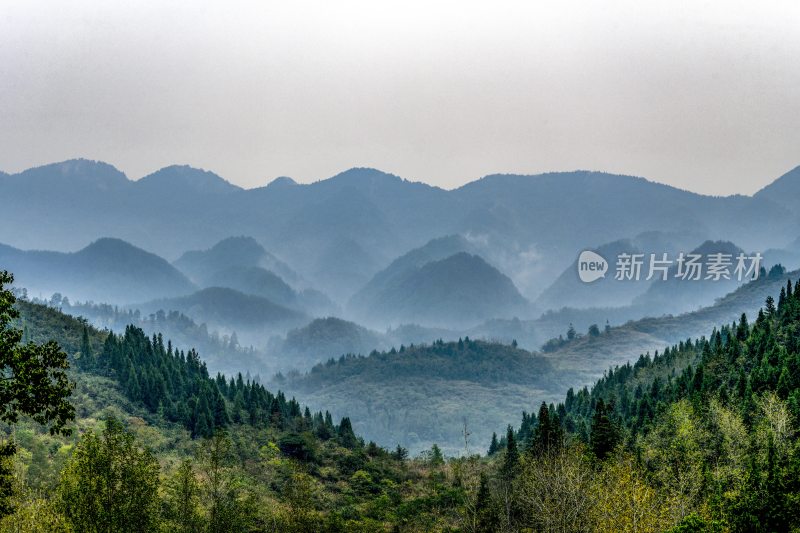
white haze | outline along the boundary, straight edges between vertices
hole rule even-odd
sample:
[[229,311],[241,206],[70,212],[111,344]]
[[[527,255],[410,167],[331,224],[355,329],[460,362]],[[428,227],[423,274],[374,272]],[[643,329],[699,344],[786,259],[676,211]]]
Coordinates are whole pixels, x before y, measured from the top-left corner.
[[353,166],[372,166],[445,187],[453,187],[491,172],[531,173],[582,168],[633,174],[697,191],[716,194],[751,193],[800,162],[800,67],[800,4],[788,1],[530,2],[356,2],[178,1],[110,2],[98,0],[1,0],[0,5],[0,170],[11,171],[78,156],[109,161],[136,178],[169,164],[186,163],[212,170],[243,187],[258,186],[281,174],[307,183]]

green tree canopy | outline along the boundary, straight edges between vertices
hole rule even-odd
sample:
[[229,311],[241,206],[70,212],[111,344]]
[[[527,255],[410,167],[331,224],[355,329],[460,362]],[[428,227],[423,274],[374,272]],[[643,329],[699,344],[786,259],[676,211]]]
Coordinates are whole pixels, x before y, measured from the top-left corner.
[[159,465],[151,452],[138,446],[133,435],[126,430],[118,420],[111,418],[106,421],[106,426],[101,436],[89,430],[76,447],[73,456],[63,472],[58,491],[64,513],[76,531],[95,532],[140,532],[153,530],[158,521],[159,509],[158,487],[159,483]]
[[0,271],[0,420],[12,424],[17,422],[20,415],[27,415],[37,422],[44,425],[50,424],[50,434],[69,434],[70,430],[65,425],[74,418],[74,408],[67,399],[71,393],[73,386],[69,381],[65,371],[68,367],[67,356],[54,341],[39,345],[32,343],[22,344],[22,330],[13,327],[13,322],[19,317],[14,305],[16,301],[14,294],[3,286],[13,283],[13,276],[6,271]]

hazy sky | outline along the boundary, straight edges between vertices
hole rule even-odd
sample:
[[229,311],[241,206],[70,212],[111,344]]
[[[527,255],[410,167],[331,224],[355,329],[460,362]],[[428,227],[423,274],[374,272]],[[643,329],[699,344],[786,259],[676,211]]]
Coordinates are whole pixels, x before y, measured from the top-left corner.
[[696,191],[721,194],[751,193],[800,163],[800,2],[606,1],[445,2],[387,1],[155,1],[149,2],[0,0],[0,170],[11,171],[74,157],[105,160],[136,178],[169,164],[184,163],[212,170],[238,185],[252,188],[283,174],[308,183],[353,166],[373,166],[402,176],[450,188],[494,172],[532,173],[583,168],[639,175]]

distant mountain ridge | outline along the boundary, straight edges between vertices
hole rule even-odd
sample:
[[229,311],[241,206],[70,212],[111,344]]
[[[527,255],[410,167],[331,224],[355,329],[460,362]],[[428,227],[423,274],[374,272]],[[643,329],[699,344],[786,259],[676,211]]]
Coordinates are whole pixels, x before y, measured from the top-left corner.
[[527,302],[520,294],[511,280],[479,256],[462,251],[418,266],[411,264],[385,279],[382,285],[371,287],[372,293],[364,296],[360,309],[362,316],[382,320],[395,325],[405,323],[418,322],[431,326],[447,327],[475,323],[494,317],[510,317],[527,312]]
[[[555,310],[565,307],[582,309],[596,307],[620,307],[636,305],[646,309],[656,309],[664,313],[680,313],[711,304],[714,300],[734,290],[742,281],[736,279],[736,257],[744,250],[729,241],[715,241],[707,240],[698,245],[696,241],[690,246],[686,245],[693,239],[686,239],[687,235],[672,236],[651,232],[632,239],[623,239],[591,249],[608,261],[608,271],[604,277],[590,283],[584,283],[578,278],[577,258],[535,302],[538,308]],[[704,269],[699,280],[682,280],[677,277],[677,260],[680,253],[700,255],[704,264],[710,255],[717,253],[727,254],[729,260],[728,277],[733,279],[705,280],[707,273]],[[638,279],[616,279],[617,259],[622,253],[632,255],[639,254],[643,259]],[[656,270],[652,279],[648,281],[650,260],[654,253],[656,260],[661,260],[664,253],[669,266],[666,281],[661,278],[662,274]],[[790,257],[789,250],[776,250],[768,257]],[[765,256],[760,265],[769,268],[773,263],[768,263]]]
[[753,197],[760,198],[764,198],[774,202],[795,212],[800,212],[797,200],[800,195],[800,166],[797,166],[757,192]]
[[459,234],[483,243],[481,256],[507,274],[528,298],[533,298],[553,282],[581,250],[650,231],[696,235],[702,240],[728,240],[747,250],[779,248],[797,238],[800,216],[794,206],[795,188],[788,185],[793,179],[783,178],[754,196],[704,196],[634,177],[582,171],[534,175],[491,175],[450,191],[411,181],[373,169],[355,168],[311,184],[298,184],[283,180],[257,189],[241,190],[210,173],[187,167],[168,167],[136,182],[108,164],[74,159],[2,177],[0,241],[19,248],[70,250],[85,245],[85,239],[111,234],[172,260],[187,250],[206,249],[231,235],[250,235],[295,268],[298,274],[343,303],[383,267],[404,252],[441,236]]
[[307,322],[308,318],[304,313],[279,305],[265,298],[243,293],[229,288],[209,287],[185,296],[158,299],[137,304],[131,307],[146,313],[154,313],[160,310],[165,311],[173,310],[182,312],[196,321],[206,323],[211,327],[218,329],[237,332],[242,340],[243,344],[263,344],[269,336]]
[[120,239],[103,238],[76,252],[68,253],[45,251],[25,251],[0,244],[0,268],[15,272],[17,285],[48,297],[57,291],[73,299],[101,301],[112,301],[118,303],[132,302],[140,299],[189,294],[195,287],[187,278],[162,258],[138,248]]
[[175,261],[174,265],[197,283],[204,284],[211,282],[213,277],[231,269],[252,268],[263,268],[271,271],[281,277],[281,281],[298,282],[300,277],[287,264],[268,252],[252,237],[240,236],[223,239],[207,250],[200,250],[188,251]]
[[469,252],[473,253],[477,250],[461,235],[452,235],[433,239],[423,246],[414,249],[397,258],[388,266],[374,275],[350,300],[348,307],[351,312],[369,314],[368,309],[391,284],[401,282],[402,278],[417,269],[430,262],[443,259],[460,252]]
[[215,173],[191,167],[187,165],[173,165],[159,170],[142,178],[134,183],[137,188],[162,194],[165,190],[178,194],[183,194],[187,189],[203,194],[223,194],[241,190],[243,189],[226,181]]

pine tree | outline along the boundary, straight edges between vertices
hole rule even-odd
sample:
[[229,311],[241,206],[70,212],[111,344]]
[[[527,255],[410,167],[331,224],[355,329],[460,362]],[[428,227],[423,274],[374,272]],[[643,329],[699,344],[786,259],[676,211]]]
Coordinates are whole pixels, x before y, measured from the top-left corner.
[[552,406],[548,407],[544,401],[539,408],[538,422],[527,450],[529,454],[537,456],[554,452],[560,450],[563,439],[563,431],[561,427],[559,419]]
[[431,448],[430,453],[430,457],[429,461],[430,465],[434,467],[438,467],[444,465],[444,457],[442,452],[439,446],[435,442]]
[[569,326],[567,333],[567,339],[571,341],[572,340],[577,336],[577,333],[572,323],[570,323]]
[[516,475],[519,462],[519,454],[512,426],[510,424],[507,429],[506,440],[506,450],[501,470],[501,474],[504,479],[507,480],[513,479]]
[[340,423],[337,434],[339,442],[344,448],[354,448],[358,446],[358,440],[353,430],[351,422],[349,417],[343,417]]
[[84,325],[82,335],[80,353],[81,351],[81,360],[83,368],[91,369],[95,368],[95,364],[94,355],[91,348],[88,332],[88,328]]
[[491,495],[489,488],[488,478],[485,472],[481,472],[479,480],[479,485],[476,497],[475,511],[476,515],[476,526],[475,531],[478,533],[490,533],[495,531],[497,520],[493,514]]
[[494,454],[498,451],[498,441],[496,432],[493,432],[491,442],[488,451],[488,455],[491,455],[490,456]]
[[[775,303],[773,298],[771,295],[766,298],[766,311],[769,316],[773,316],[776,311]],[[785,297],[785,292],[782,288],[779,296],[778,309],[784,307]]]
[[592,422],[590,437],[591,448],[596,457],[601,460],[605,459],[615,448],[619,439],[618,431],[616,426],[609,416],[612,410],[608,408],[601,397],[597,402]]

